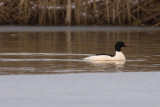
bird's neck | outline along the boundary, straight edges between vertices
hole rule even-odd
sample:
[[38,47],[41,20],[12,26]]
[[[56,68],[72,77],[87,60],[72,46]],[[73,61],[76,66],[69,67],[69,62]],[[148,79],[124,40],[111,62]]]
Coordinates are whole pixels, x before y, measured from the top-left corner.
[[125,58],[124,54],[120,51],[116,51],[115,55],[115,59],[116,58],[120,60],[125,60]]
[[120,51],[116,51],[115,56],[118,55],[124,54]]
[[115,46],[115,50],[119,52],[121,52],[121,47],[119,46]]

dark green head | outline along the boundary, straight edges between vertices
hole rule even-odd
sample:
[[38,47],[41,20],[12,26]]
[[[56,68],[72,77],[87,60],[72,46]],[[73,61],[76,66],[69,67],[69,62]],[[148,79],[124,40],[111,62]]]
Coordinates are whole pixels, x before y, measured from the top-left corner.
[[128,47],[128,45],[127,45],[122,41],[118,41],[117,43],[116,41],[115,48],[116,51],[121,51],[121,48],[124,47]]

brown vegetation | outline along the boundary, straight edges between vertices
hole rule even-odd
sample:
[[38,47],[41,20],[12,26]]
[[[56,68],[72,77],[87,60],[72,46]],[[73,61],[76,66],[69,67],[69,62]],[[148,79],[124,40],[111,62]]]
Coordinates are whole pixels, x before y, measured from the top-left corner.
[[66,25],[64,24],[71,25],[123,25],[132,25],[137,26],[150,25],[159,26],[160,24],[160,1],[158,0],[0,0],[0,24],[2,25],[6,24],[21,25]]

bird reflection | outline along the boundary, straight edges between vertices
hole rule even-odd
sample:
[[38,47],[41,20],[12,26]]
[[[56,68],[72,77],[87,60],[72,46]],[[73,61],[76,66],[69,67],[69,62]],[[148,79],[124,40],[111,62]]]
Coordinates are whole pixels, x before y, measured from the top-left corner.
[[113,70],[117,72],[122,72],[125,65],[126,61],[87,61],[88,63],[92,65],[98,70],[104,70],[102,71],[106,70],[109,71],[113,71]]

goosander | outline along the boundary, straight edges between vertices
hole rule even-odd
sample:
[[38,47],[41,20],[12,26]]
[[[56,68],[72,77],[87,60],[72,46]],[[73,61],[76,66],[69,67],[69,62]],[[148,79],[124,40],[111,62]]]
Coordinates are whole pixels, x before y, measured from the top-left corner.
[[95,61],[122,61],[126,60],[125,56],[124,55],[121,51],[121,48],[124,47],[128,47],[128,45],[127,45],[122,41],[118,41],[117,43],[116,41],[115,47],[115,51],[116,51],[115,55],[98,55],[100,54],[97,55],[91,56],[84,58],[84,60]]

